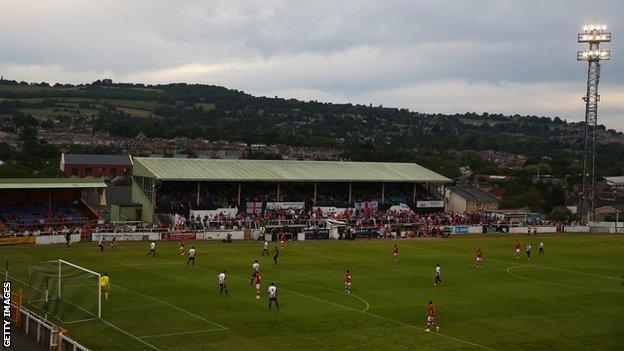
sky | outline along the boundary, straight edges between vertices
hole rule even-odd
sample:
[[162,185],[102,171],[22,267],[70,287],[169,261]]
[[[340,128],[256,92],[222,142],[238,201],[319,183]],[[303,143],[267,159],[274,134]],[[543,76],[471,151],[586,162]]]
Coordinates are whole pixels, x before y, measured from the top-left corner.
[[572,0],[507,0],[307,1],[227,1],[91,0],[63,1],[0,0],[0,73],[7,79],[34,82],[87,83],[104,77],[123,82],[150,83],[188,82],[219,85],[256,95],[336,102],[348,102],[404,108],[419,112],[440,113],[482,112],[560,117],[569,121],[583,121],[587,62],[576,62],[576,51],[585,47],[575,41],[584,24],[604,23],[613,34],[613,42],[605,45],[612,53],[612,60],[603,62],[600,86],[599,123],[624,132],[624,60],[619,33],[624,37],[624,0],[606,0],[594,3]]

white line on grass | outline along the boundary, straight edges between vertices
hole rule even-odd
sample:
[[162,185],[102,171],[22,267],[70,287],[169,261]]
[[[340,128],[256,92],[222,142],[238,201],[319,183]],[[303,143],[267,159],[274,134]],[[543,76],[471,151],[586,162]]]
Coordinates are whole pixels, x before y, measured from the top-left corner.
[[[307,284],[290,282],[290,284],[294,284],[303,286],[307,286],[325,290],[339,292],[339,293],[343,293],[344,292],[338,289],[328,288],[316,285]],[[347,295],[355,298],[363,302],[366,306],[366,308],[360,312],[367,312],[370,307],[369,303],[364,299],[360,297],[353,294],[347,294]]]
[[536,265],[526,265],[529,266],[535,266],[544,269],[555,270],[565,272],[578,274],[583,275],[592,276],[607,279],[615,280],[617,278],[615,278],[611,276],[606,276],[592,273],[588,273],[579,271],[569,270],[558,268],[546,266]]
[[[426,332],[424,328],[422,328],[375,314],[370,312],[359,310],[354,308],[329,301],[312,296],[299,293],[285,288],[281,288],[282,291],[290,292],[290,293],[322,302],[336,306],[345,309],[356,312],[361,313],[379,318],[393,323],[425,332]],[[469,341],[461,339],[448,335],[437,332],[431,334],[437,335],[445,338],[476,347],[487,350],[493,351],[497,351],[495,349]],[[249,279],[229,274],[228,276],[242,280],[246,281]],[[199,267],[196,268],[211,272],[217,272],[212,270],[197,266]]]
[[145,266],[164,265],[174,265],[174,263],[166,262],[156,262],[152,263],[139,263],[119,264],[106,264],[106,267],[116,267],[135,266]]
[[155,350],[159,351],[161,350],[136,336],[122,329],[107,321],[103,319],[100,320],[115,329],[128,336]]
[[65,322],[63,323],[67,324],[72,324],[84,322],[89,321],[97,320],[99,318],[88,318],[90,319],[85,319],[73,321]]
[[[598,291],[607,292],[612,292],[623,293],[624,290],[619,290],[605,289],[586,287],[575,285],[559,283],[530,278],[511,272],[512,269],[524,267],[543,268],[549,269],[548,267],[544,267],[536,265],[517,265],[506,268],[506,273],[512,276],[522,279],[535,282],[565,287],[568,287],[581,289]],[[567,272],[572,272],[571,270]],[[601,277],[605,278],[604,276]]]
[[224,330],[228,330],[228,328],[213,321],[207,319],[175,305],[169,303],[165,301],[137,291],[121,286],[117,284],[111,284],[111,285],[127,291],[153,300],[164,304],[179,311],[183,312],[194,317],[212,324]]
[[[424,328],[419,327],[392,319],[385,317],[381,316],[377,314],[365,311],[361,311],[350,307],[339,304],[315,297],[299,293],[285,288],[280,289],[300,296],[305,297],[330,304],[336,306],[352,311],[361,313],[379,318],[402,326],[408,327],[425,332],[426,332]],[[474,343],[473,342],[458,338],[438,332],[431,333],[436,335],[459,342],[473,346],[483,349],[492,351],[496,351],[495,349],[482,345]]]
[[218,331],[222,331],[224,329],[220,328],[215,328],[217,329],[207,329],[190,331],[180,332],[169,333],[150,335],[143,336],[139,336],[137,337],[143,339],[146,338],[154,338],[170,336],[192,334],[210,332]]

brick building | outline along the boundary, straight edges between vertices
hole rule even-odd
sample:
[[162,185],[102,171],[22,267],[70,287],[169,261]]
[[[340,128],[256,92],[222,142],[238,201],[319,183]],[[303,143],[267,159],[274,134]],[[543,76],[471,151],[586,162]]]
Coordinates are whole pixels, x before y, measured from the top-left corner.
[[60,169],[63,173],[65,177],[84,178],[88,177],[97,178],[115,178],[121,176],[131,176],[133,172],[133,161],[131,155],[102,155],[80,154],[67,154],[63,153],[60,162]]
[[495,210],[499,208],[500,200],[489,193],[476,187],[461,187],[456,185],[448,189],[447,194],[448,211],[461,213],[465,212],[469,213]]

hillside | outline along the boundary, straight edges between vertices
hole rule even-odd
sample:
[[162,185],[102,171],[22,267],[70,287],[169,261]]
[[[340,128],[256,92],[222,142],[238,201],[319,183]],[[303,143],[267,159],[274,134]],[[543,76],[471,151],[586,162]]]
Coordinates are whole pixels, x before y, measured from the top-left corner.
[[[184,153],[191,156],[219,157],[213,151],[232,149],[237,157],[273,157],[418,162],[450,177],[458,177],[460,166],[469,166],[474,172],[517,175],[534,173],[537,163],[543,172],[576,178],[581,170],[583,124],[548,117],[470,113],[451,115],[418,113],[402,109],[346,104],[307,102],[291,99],[256,97],[238,91],[210,85],[172,84],[161,85],[120,84],[105,80],[83,85],[50,85],[1,80],[0,85],[0,159],[7,163],[0,175],[18,176],[54,173],[55,159],[60,151],[147,154],[166,154]],[[622,174],[624,167],[624,133],[600,128],[598,173],[602,175]],[[8,164],[15,165],[10,172],[5,168]]]

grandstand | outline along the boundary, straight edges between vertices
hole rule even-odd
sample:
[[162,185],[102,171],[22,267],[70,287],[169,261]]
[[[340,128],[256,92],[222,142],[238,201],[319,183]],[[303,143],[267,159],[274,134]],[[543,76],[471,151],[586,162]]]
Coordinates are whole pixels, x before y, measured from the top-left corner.
[[346,162],[326,161],[175,159],[171,158],[138,158],[134,159],[134,172],[132,186],[132,201],[142,205],[142,222],[153,223],[156,213],[179,213],[188,216],[190,210],[204,210],[233,207],[244,209],[250,204],[271,208],[330,206],[351,208],[361,206],[378,206],[384,208],[403,203],[422,212],[443,211],[445,206],[444,193],[446,186],[451,180],[417,164],[411,163]]
[[19,232],[32,232],[45,233],[49,231],[55,231],[61,228],[80,228],[90,221],[98,218],[98,214],[88,203],[96,203],[106,186],[102,180],[82,179],[1,179],[0,184],[0,232],[6,233]]

